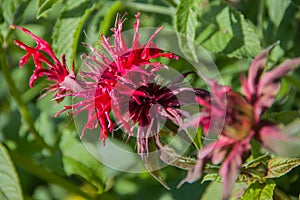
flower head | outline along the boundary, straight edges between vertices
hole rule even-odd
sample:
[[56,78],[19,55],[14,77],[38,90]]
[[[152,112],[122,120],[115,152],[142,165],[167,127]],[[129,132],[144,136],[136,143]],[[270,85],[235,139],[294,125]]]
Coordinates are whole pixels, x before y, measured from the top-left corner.
[[[125,129],[129,132],[131,137],[133,134],[133,130],[137,125],[137,141],[138,151],[142,156],[148,153],[148,141],[152,136],[156,141],[161,126],[163,126],[166,120],[170,120],[174,123],[179,125],[183,123],[183,119],[189,115],[188,112],[181,108],[182,106],[189,105],[196,102],[194,89],[188,87],[184,81],[185,74],[179,76],[173,80],[166,80],[166,78],[160,76],[159,69],[155,66],[149,65],[144,68],[134,68],[123,77],[119,81],[113,93],[113,111],[120,120]],[[168,66],[164,66],[164,69],[168,70]]]
[[[62,55],[62,61],[59,60],[54,53],[50,45],[45,41],[32,33],[28,30],[24,28],[17,26],[10,26],[20,30],[29,35],[34,39],[37,44],[35,47],[30,47],[18,40],[14,41],[16,45],[28,52],[20,60],[19,64],[21,69],[28,61],[32,55],[34,61],[35,69],[30,79],[29,84],[32,88],[37,79],[45,75],[49,81],[54,82],[46,89],[50,92],[55,91],[54,98],[58,103],[63,99],[66,94],[72,92],[73,88],[78,86],[75,80],[74,66],[71,71],[67,69],[64,55]],[[43,64],[47,66],[45,68]]]
[[261,120],[261,116],[265,110],[271,106],[275,98],[280,86],[279,79],[293,69],[300,65],[300,58],[289,60],[279,66],[268,72],[263,72],[268,57],[268,53],[272,47],[269,47],[257,56],[251,63],[248,74],[248,79],[242,76],[241,81],[242,85],[242,89],[244,96],[234,91],[229,87],[223,86],[219,86],[216,82],[211,82],[212,89],[211,94],[211,98],[198,98],[199,105],[203,106],[202,110],[203,114],[199,120],[200,125],[204,128],[204,135],[210,132],[215,133],[221,126],[221,134],[217,140],[207,145],[199,151],[197,163],[193,169],[189,171],[188,176],[180,183],[187,182],[192,182],[201,177],[204,166],[209,161],[215,164],[221,164],[219,174],[221,175],[223,183],[223,198],[226,199],[230,196],[235,181],[238,175],[239,171],[244,159],[250,154],[251,146],[250,142],[252,138],[256,138],[261,142],[263,146],[271,149],[272,143],[265,139],[271,139],[270,134],[277,138],[288,138],[281,132],[279,128],[272,124]]
[[[112,95],[115,88],[120,79],[127,74],[130,70],[134,68],[142,70],[146,64],[151,64],[157,68],[161,67],[161,63],[157,62],[151,62],[152,59],[160,57],[164,57],[170,59],[177,59],[177,56],[170,52],[164,53],[157,45],[153,43],[153,39],[162,28],[161,26],[155,31],[146,44],[140,44],[140,36],[138,32],[139,24],[139,12],[136,15],[136,21],[134,25],[134,35],[131,43],[131,47],[128,47],[124,39],[122,31],[122,26],[124,19],[117,15],[116,26],[112,29],[113,33],[113,44],[109,43],[110,39],[101,34],[102,39],[101,44],[109,55],[107,56],[104,52],[100,52],[99,50],[87,45],[91,50],[93,54],[85,56],[85,64],[86,70],[82,70],[78,76],[83,80],[81,80],[82,90],[73,93],[73,96],[81,98],[80,102],[66,108],[65,110],[74,109],[74,115],[83,111],[87,111],[88,113],[87,123],[83,129],[81,136],[83,136],[86,129],[93,129],[100,124],[101,129],[100,138],[103,142],[107,138],[108,132],[113,130],[114,125],[110,115],[112,107]],[[122,118],[117,116],[118,120]],[[118,115],[118,113],[113,114]]]

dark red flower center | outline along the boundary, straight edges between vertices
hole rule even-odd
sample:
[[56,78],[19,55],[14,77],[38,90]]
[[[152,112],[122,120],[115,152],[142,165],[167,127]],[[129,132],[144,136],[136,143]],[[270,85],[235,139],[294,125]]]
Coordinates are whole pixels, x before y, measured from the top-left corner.
[[[178,100],[171,90],[165,87],[155,83],[149,83],[148,85],[142,86],[135,90],[130,98],[129,103],[129,112],[131,117],[134,122],[139,122],[139,126],[147,126],[151,121],[151,117],[157,117],[163,109],[167,110],[167,108],[176,108],[180,106],[180,104]],[[153,108],[151,113],[150,111],[154,105],[157,105],[154,110]]]

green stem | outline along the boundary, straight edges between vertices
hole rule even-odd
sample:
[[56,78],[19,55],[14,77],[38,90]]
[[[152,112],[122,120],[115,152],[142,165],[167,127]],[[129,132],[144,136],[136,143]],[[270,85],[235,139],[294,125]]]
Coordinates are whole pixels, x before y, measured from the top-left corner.
[[258,30],[260,34],[261,38],[263,38],[264,34],[263,26],[265,10],[265,0],[261,0],[259,4],[258,11],[257,20],[257,24]]
[[109,10],[106,14],[102,22],[101,23],[100,32],[105,35],[106,35],[110,27],[111,22],[114,20],[115,16],[118,11],[119,9],[120,11],[121,3],[120,1],[115,1],[117,2],[114,2],[111,6]]
[[49,170],[44,168],[34,161],[32,159],[24,157],[24,156],[14,152],[10,151],[11,158],[13,159],[14,163],[15,163],[20,167],[34,175],[46,181],[47,182],[55,184],[60,186],[66,190],[72,193],[75,193],[87,199],[95,199],[86,193],[81,190],[78,186],[67,180],[55,174]]
[[142,3],[138,3],[129,1],[127,1],[123,3],[123,6],[130,8],[133,8],[142,11],[155,13],[164,15],[168,15],[172,16],[175,12],[175,10],[173,8],[160,6],[156,5],[151,5]]
[[44,140],[39,134],[34,125],[34,121],[26,105],[22,99],[21,95],[16,86],[14,81],[11,76],[8,65],[7,64],[5,55],[7,55],[7,52],[3,50],[5,49],[0,48],[0,63],[2,72],[10,93],[17,105],[22,117],[26,123],[28,127],[29,130],[39,144],[45,148],[53,152],[53,148],[47,144]]

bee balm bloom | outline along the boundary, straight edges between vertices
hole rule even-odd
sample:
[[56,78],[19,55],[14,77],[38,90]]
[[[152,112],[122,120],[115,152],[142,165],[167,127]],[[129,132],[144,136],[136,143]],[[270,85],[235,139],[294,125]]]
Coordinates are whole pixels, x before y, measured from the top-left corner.
[[214,118],[216,122],[224,120],[224,126],[218,139],[202,148],[198,154],[198,161],[194,168],[189,171],[187,177],[180,183],[187,182],[193,182],[201,177],[205,163],[210,162],[214,164],[220,164],[220,168],[219,173],[222,178],[223,184],[223,198],[226,199],[230,196],[233,186],[243,162],[243,160],[249,156],[251,148],[251,139],[254,138],[261,142],[263,146],[274,151],[275,147],[271,140],[285,139],[289,138],[281,132],[279,127],[268,122],[261,120],[261,116],[265,110],[269,108],[273,103],[280,86],[279,79],[287,73],[300,65],[300,58],[291,59],[285,62],[268,72],[263,72],[268,57],[268,53],[272,47],[269,47],[257,56],[252,62],[250,66],[247,80],[243,75],[241,79],[243,95],[233,91],[230,87],[220,86],[213,82],[211,83],[212,87],[211,98],[202,98],[198,97],[199,104],[203,106],[202,110],[203,114],[199,120],[200,126],[202,126],[206,135],[210,131],[214,132],[216,130],[214,126],[219,124],[210,120]]
[[[28,52],[21,58],[19,63],[21,68],[26,64],[32,55],[35,67],[33,74],[30,79],[29,84],[32,88],[37,79],[43,76],[46,76],[48,80],[53,83],[47,88],[48,92],[55,92],[53,97],[58,103],[62,100],[67,93],[72,93],[73,89],[79,87],[75,80],[74,66],[72,70],[68,70],[66,64],[64,55],[62,55],[62,61],[59,60],[54,53],[50,45],[45,41],[32,33],[28,30],[24,28],[17,26],[11,26],[14,28],[18,29],[29,35],[34,39],[37,44],[36,47],[30,47],[18,40],[14,41],[16,45]],[[43,64],[47,66],[43,68]]]

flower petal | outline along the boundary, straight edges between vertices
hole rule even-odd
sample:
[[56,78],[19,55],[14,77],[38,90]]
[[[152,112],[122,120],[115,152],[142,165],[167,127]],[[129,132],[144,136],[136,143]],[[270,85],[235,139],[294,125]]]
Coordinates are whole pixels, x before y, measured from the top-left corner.
[[268,125],[270,126],[265,126],[260,130],[259,135],[261,142],[262,140],[263,147],[281,156],[288,157],[295,157],[300,156],[300,138],[295,136],[289,135],[288,133],[288,129],[286,128],[280,128],[279,126],[275,125]]

